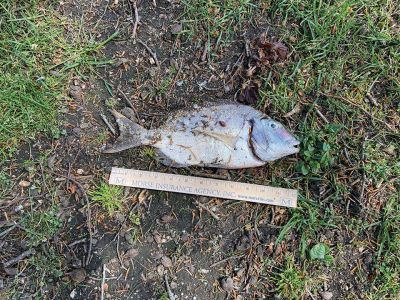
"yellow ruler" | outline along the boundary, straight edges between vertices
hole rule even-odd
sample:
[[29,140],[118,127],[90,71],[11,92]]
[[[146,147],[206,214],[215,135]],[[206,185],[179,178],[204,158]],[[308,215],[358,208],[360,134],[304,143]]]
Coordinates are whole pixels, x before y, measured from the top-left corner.
[[297,190],[291,189],[278,188],[274,187],[221,180],[164,173],[118,168],[113,167],[110,175],[109,184],[155,190],[198,195],[220,198],[239,200],[257,203],[290,207],[297,207]]

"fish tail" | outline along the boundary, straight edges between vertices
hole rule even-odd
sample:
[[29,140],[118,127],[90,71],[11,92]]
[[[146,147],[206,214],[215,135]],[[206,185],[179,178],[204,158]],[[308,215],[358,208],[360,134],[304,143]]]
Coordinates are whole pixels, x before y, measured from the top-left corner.
[[120,113],[113,109],[109,111],[113,114],[118,125],[120,134],[113,145],[107,148],[102,151],[104,153],[114,153],[122,151],[131,148],[137,147],[141,145],[146,145],[150,143],[149,136],[150,131],[132,121]]

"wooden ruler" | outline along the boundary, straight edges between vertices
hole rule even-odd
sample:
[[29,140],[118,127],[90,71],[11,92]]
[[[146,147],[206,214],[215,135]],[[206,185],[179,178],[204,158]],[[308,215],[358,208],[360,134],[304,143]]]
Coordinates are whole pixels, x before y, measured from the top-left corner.
[[206,196],[220,198],[239,200],[258,203],[290,207],[297,207],[297,190],[280,188],[222,180],[163,173],[119,168],[113,167],[110,175],[109,184],[116,185],[180,193]]

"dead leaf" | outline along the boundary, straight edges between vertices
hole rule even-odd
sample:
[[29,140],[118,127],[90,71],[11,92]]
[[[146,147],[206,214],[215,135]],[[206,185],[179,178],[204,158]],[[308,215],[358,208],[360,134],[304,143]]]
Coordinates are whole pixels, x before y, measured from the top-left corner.
[[252,66],[251,68],[250,66],[246,72],[246,76],[250,78],[251,77],[255,74],[257,66],[256,68],[256,66]]
[[76,184],[72,183],[68,186],[68,190],[70,194],[75,194],[78,188]]
[[129,65],[129,59],[125,58],[120,58],[115,62],[115,66],[118,67],[122,66],[125,70],[126,70]]
[[267,65],[274,62],[282,61],[286,59],[289,53],[288,48],[282,42],[276,41],[270,41],[265,32],[259,38],[257,42],[258,54],[258,58],[262,63]]
[[221,280],[221,286],[223,290],[229,293],[234,289],[234,285],[233,280],[231,277],[228,277]]
[[170,214],[166,215],[164,215],[161,219],[162,222],[165,223],[169,223],[175,218]]
[[144,190],[142,191],[141,191],[138,197],[138,200],[141,205],[148,197],[148,190]]
[[289,117],[300,112],[301,110],[301,108],[300,103],[297,103],[293,109],[291,111],[284,115],[284,117]]
[[102,287],[104,291],[108,291],[109,286],[108,285],[107,283],[104,283]]
[[282,254],[284,252],[285,246],[283,241],[282,243],[281,243],[277,245],[276,246],[274,256],[278,256]]
[[239,96],[239,101],[246,104],[253,105],[257,103],[259,98],[259,86],[253,83],[255,82],[251,81],[250,82],[246,84],[246,85]]

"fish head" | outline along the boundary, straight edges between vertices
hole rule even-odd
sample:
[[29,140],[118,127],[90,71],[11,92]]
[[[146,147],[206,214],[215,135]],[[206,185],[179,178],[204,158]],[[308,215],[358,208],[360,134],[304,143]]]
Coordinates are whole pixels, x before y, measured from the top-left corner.
[[281,123],[269,118],[261,118],[252,121],[252,126],[250,142],[254,155],[263,161],[272,161],[299,152],[299,148],[297,147],[300,143]]

